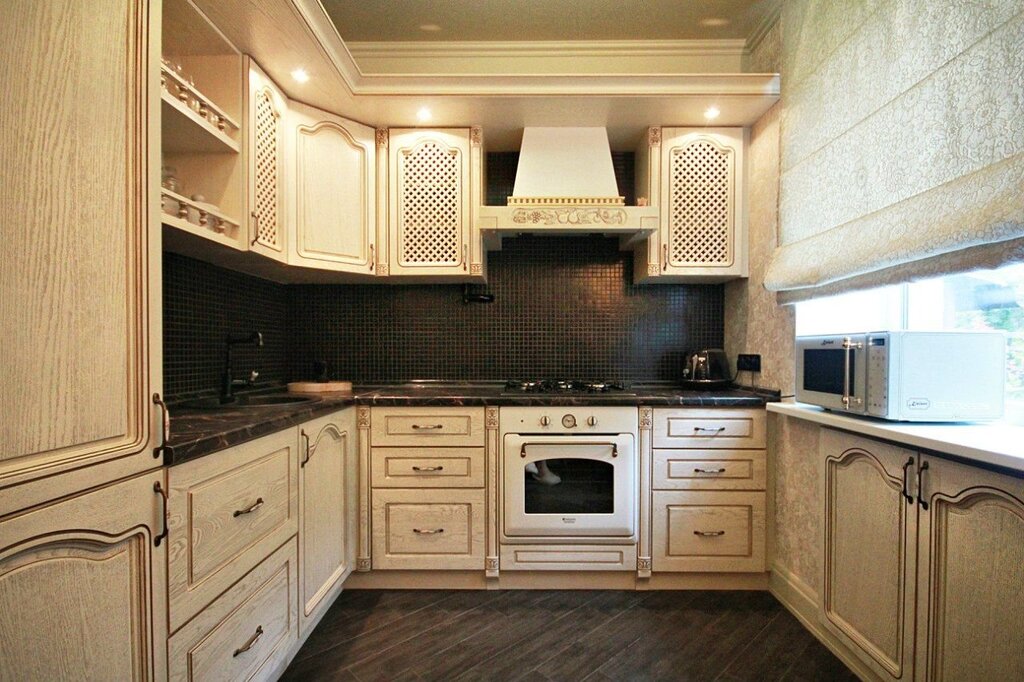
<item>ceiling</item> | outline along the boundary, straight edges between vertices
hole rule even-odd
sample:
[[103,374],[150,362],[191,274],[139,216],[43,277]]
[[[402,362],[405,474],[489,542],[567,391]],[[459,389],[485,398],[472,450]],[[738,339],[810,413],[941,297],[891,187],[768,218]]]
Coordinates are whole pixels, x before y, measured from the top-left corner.
[[402,0],[320,0],[344,41],[547,41],[741,39],[749,37],[777,4],[776,0],[517,0]]

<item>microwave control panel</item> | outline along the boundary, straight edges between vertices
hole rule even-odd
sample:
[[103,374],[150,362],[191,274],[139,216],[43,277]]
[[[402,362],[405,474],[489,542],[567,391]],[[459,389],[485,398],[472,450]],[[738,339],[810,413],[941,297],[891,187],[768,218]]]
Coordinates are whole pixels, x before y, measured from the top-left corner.
[[886,417],[888,410],[888,357],[891,349],[885,336],[869,336],[867,342],[867,361],[866,384],[867,414]]

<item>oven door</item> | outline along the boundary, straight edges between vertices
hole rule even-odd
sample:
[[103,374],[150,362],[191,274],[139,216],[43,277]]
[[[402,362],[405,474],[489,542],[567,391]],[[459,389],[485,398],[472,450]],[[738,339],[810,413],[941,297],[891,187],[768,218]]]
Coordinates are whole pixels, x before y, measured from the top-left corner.
[[510,435],[505,436],[503,465],[504,497],[504,534],[510,537],[630,537],[635,533],[636,463],[634,436],[630,434],[576,436]]
[[816,405],[831,409],[854,413],[866,413],[867,355],[867,334],[830,336],[796,337],[796,401]]

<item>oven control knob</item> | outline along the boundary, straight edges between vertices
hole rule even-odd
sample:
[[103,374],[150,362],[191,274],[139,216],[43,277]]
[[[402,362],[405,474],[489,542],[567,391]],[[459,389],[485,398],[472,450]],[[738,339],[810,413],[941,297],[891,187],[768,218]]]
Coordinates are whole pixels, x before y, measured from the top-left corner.
[[547,416],[542,416],[540,419],[540,424],[543,426],[548,426],[550,423],[550,418]]
[[562,419],[562,423],[563,427],[568,428],[574,428],[577,424],[575,416],[571,414],[566,414]]
[[587,420],[587,424],[590,426],[596,426],[597,422],[596,417],[594,416],[589,416]]

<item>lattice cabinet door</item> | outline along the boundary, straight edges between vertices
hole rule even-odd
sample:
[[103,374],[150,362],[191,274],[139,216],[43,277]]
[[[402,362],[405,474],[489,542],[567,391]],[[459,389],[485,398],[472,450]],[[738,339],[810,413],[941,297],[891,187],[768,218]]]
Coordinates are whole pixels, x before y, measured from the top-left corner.
[[745,199],[744,192],[744,131],[740,128],[664,128],[661,155],[661,225],[658,254],[659,276],[712,280],[747,276]]
[[409,129],[391,129],[389,136],[389,255],[391,275],[450,276],[463,279],[470,276],[470,240],[471,234],[470,129],[429,130]]
[[289,264],[335,271],[374,275],[376,270],[376,156],[375,129],[296,102],[291,102],[287,116],[289,146],[286,201],[289,232]]
[[245,132],[248,170],[248,214],[250,250],[282,262],[287,260],[287,238],[284,206],[285,132],[284,118],[287,110],[287,99],[273,81],[250,59],[248,63],[248,94]]

